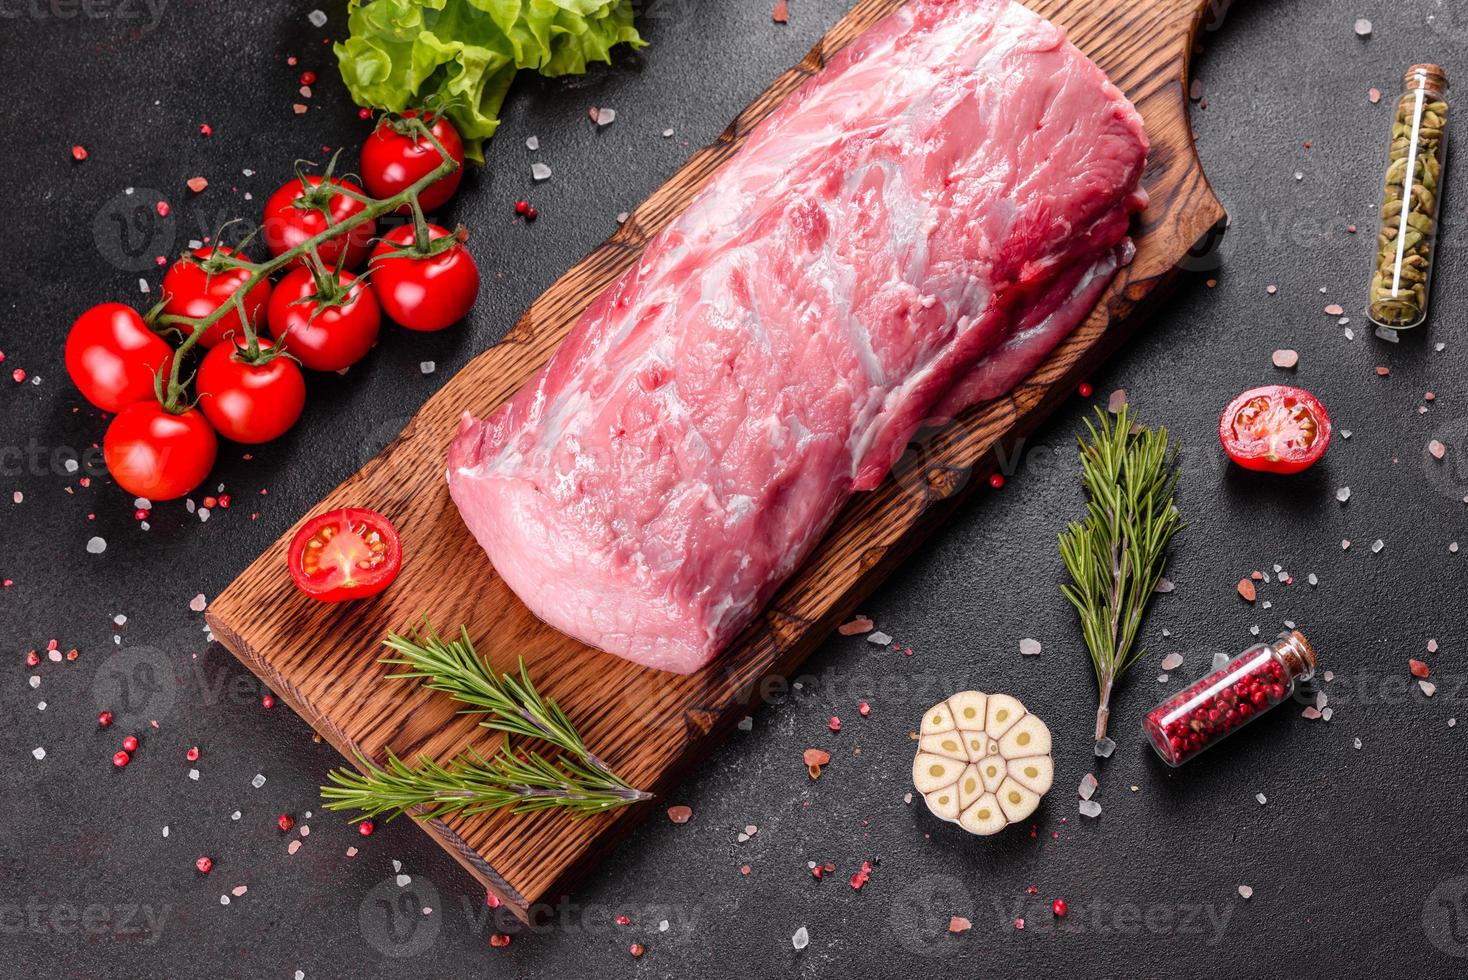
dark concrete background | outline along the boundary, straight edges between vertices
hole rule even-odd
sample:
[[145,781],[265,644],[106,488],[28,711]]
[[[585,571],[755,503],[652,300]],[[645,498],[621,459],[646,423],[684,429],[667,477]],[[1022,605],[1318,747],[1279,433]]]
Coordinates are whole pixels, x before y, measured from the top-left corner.
[[[175,253],[231,215],[252,216],[295,161],[364,136],[324,43],[344,30],[343,4],[328,3],[325,29],[310,26],[304,4],[164,0],[155,19],[142,4],[0,3],[0,68],[9,91],[0,161],[8,204],[0,278],[0,430],[7,455],[0,491],[0,629],[9,676],[1,686],[0,973],[17,976],[593,976],[893,975],[943,971],[965,976],[1461,975],[1468,962],[1462,746],[1465,559],[1448,546],[1463,533],[1468,419],[1463,400],[1464,206],[1451,200],[1432,326],[1393,345],[1374,339],[1360,315],[1389,104],[1403,68],[1425,59],[1468,72],[1468,15],[1455,0],[1235,3],[1198,64],[1208,108],[1193,111],[1203,160],[1234,221],[1215,268],[1199,271],[1095,382],[1098,397],[1124,386],[1146,421],[1168,425],[1189,450],[1179,504],[1190,522],[1145,632],[1148,651],[1115,700],[1116,756],[1098,764],[1089,748],[1094,686],[1072,612],[1061,596],[1055,531],[1082,508],[1070,443],[1088,406],[1077,398],[1031,441],[1003,491],[982,491],[864,607],[912,656],[837,637],[809,660],[798,692],[766,708],[670,800],[695,812],[684,827],[655,814],[559,912],[528,932],[492,918],[470,877],[406,820],[364,839],[319,807],[315,788],[339,757],[284,707],[262,710],[258,684],[221,648],[207,643],[191,597],[215,594],[302,511],[366,460],[457,367],[500,337],[528,303],[812,43],[846,8],[844,0],[796,0],[788,27],[771,24],[767,0],[655,0],[640,23],[652,46],[579,79],[518,82],[486,169],[468,178],[449,216],[468,225],[487,282],[469,324],[434,336],[396,330],[348,377],[313,377],[307,414],[294,433],[246,459],[229,447],[215,471],[234,501],[203,524],[179,503],[157,506],[144,533],[128,498],[99,473],[87,488],[61,462],[100,440],[104,425],[65,379],[60,353],[67,324],[87,305],[116,298],[146,307],[137,280],[159,281],[152,255]],[[1056,786],[1038,814],[1038,832],[974,840],[904,803],[916,716],[932,700],[969,686],[1017,693],[1056,732]],[[1329,724],[1285,708],[1183,771],[1161,767],[1136,731],[1141,714],[1166,692],[1289,619],[1301,624],[1332,671]],[[1225,467],[1214,439],[1218,410],[1243,387],[1286,379],[1316,390],[1345,430],[1322,465],[1296,479],[1265,479]],[[110,765],[124,727],[97,732],[94,714],[153,667],[135,701],[158,725],[126,771]],[[1252,608],[1233,592],[1239,576],[1278,564],[1296,583],[1263,585]],[[1101,778],[1099,822],[1077,817],[1074,786],[1088,769]],[[27,669],[23,655],[53,638],[80,658]],[[313,831],[293,857],[274,817],[288,810]],[[1407,657],[1429,660],[1439,686],[1430,700],[1410,681]],[[799,758],[808,745],[829,748],[833,763],[813,784]],[[292,113],[300,70],[321,75],[306,115]],[[510,205],[527,195],[541,210],[538,224],[514,224]],[[1292,376],[1269,365],[1277,346],[1301,351]],[[591,104],[617,108],[617,122],[598,131],[586,117]],[[859,893],[846,882],[862,861],[881,861]],[[1186,659],[1165,685],[1156,664],[1169,651]],[[1347,307],[1354,340],[1322,308],[1331,301]],[[146,220],[159,196],[173,203],[172,224]],[[533,186],[530,159],[550,162],[555,177]],[[971,933],[946,935],[949,915],[972,918]],[[1020,637],[1043,641],[1040,658],[1019,657]],[[1047,908],[1057,896],[1072,910],[1058,929]],[[816,882],[806,862],[834,862],[837,873]],[[200,745],[199,780],[188,779],[187,746]],[[1424,452],[1434,436],[1450,447],[1442,464]],[[517,932],[508,950],[488,947],[498,929]],[[199,173],[212,185],[196,197],[182,183]],[[1353,33],[1358,15],[1376,21],[1370,40]],[[804,924],[811,946],[795,953],[790,936]],[[17,366],[41,383],[10,381]]]

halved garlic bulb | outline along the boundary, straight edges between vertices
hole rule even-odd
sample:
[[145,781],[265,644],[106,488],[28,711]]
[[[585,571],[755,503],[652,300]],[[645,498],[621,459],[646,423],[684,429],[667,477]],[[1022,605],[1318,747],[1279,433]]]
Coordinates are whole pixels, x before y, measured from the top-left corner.
[[979,835],[989,835],[1030,817],[1053,782],[1050,733],[1046,725],[1012,696],[965,690],[932,707],[923,716],[918,752],[913,763],[913,782],[934,815]]

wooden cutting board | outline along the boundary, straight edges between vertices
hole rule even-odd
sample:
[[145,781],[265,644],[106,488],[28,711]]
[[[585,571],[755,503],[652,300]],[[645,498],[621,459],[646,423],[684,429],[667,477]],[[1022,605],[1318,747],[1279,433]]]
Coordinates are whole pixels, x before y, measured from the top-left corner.
[[471,743],[487,755],[498,741],[441,695],[385,678],[380,642],[387,632],[412,626],[422,613],[448,633],[462,623],[498,670],[510,670],[523,654],[540,689],[562,705],[594,751],[634,784],[657,795],[650,803],[583,820],[552,813],[513,816],[501,813],[420,823],[475,877],[524,919],[533,903],[555,902],[639,820],[666,808],[670,791],[732,728],[770,675],[787,676],[992,470],[996,452],[1036,427],[1124,339],[1174,278],[1186,255],[1206,249],[1225,221],[1194,153],[1187,110],[1188,66],[1195,35],[1217,0],[1029,0],[1029,6],[1058,23],[1140,108],[1153,146],[1143,182],[1152,203],[1136,224],[1137,255],[1086,321],[1010,396],[968,411],[955,423],[912,449],[878,490],[856,495],[813,555],[730,650],[693,676],[654,672],[590,649],[539,623],[499,579],[450,502],[443,475],[445,450],[464,410],[485,417],[543,365],[590,301],[636,260],[648,238],[670,222],[759,122],[851,39],[901,4],[899,0],[860,0],[800,64],[787,72],[631,215],[612,237],[550,287],[499,345],[479,355],[427,402],[397,439],[302,518],[345,505],[367,506],[386,514],[401,531],[406,560],[396,585],[374,600],[332,606],[315,603],[295,592],[283,570],[289,532],[270,547],[207,610],[214,635],[345,755],[448,758]]

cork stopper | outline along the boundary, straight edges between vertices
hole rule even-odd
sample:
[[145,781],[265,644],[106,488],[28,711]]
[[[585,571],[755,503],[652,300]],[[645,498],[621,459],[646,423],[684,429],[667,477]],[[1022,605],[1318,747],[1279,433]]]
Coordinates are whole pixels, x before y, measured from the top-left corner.
[[1297,630],[1282,635],[1273,648],[1279,653],[1286,667],[1294,677],[1304,680],[1310,679],[1314,674],[1317,664],[1317,657],[1313,648],[1303,634]]
[[1443,68],[1435,64],[1426,63],[1412,66],[1404,76],[1405,91],[1410,92],[1424,90],[1440,96],[1445,95],[1449,87],[1448,79]]

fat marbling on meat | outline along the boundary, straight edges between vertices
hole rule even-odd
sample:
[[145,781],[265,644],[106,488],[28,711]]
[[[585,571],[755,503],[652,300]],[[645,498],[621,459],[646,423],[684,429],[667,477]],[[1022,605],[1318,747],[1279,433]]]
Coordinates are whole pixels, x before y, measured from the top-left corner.
[[650,667],[688,673],[707,663],[744,627],[811,550],[852,492],[876,488],[919,427],[1010,391],[1089,311],[1131,251],[1127,224],[1146,201],[1138,187],[1148,146],[1140,116],[1118,88],[1052,24],[1010,0],[912,0],[854,41],[762,123],[676,220],[651,240],[640,260],[592,303],[544,369],[486,420],[465,416],[448,454],[447,475],[453,500],[500,576],[540,619],[586,643]]

